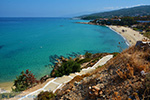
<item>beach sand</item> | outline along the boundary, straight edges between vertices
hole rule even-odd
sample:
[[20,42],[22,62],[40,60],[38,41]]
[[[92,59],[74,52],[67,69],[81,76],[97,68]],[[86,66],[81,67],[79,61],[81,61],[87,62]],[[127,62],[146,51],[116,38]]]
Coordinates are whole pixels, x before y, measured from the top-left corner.
[[143,40],[145,38],[146,39],[148,38],[142,35],[137,31],[135,31],[132,29],[128,27],[120,26],[109,25],[108,27],[120,34],[127,40],[130,45],[130,46],[135,45],[137,41]]
[[8,92],[11,92],[12,89],[10,88],[13,86],[13,82],[2,82],[4,83],[0,83],[0,89],[5,90]]

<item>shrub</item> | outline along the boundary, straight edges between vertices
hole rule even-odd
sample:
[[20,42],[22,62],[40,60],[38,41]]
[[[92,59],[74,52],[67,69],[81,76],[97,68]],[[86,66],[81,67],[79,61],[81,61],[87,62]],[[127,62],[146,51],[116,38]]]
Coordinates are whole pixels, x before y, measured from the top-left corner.
[[66,62],[63,62],[61,66],[56,70],[55,71],[54,77],[60,77],[64,75],[69,75],[71,73],[75,72],[79,72],[81,68],[79,67],[81,67],[80,64],[79,64],[71,59]]
[[133,28],[133,30],[138,31],[140,29],[137,28]]
[[85,54],[85,58],[91,58],[92,54],[93,53],[86,52]]
[[88,58],[84,58],[86,59],[79,60],[78,63],[81,64],[88,62],[92,59]]
[[11,89],[16,92],[27,90],[26,89],[31,87],[37,84],[39,81],[37,81],[33,74],[33,73],[30,72],[32,71],[26,70],[25,74],[24,71],[22,71],[20,76],[15,78],[17,79],[15,80],[14,81],[14,85],[12,86],[16,87]]
[[[146,76],[146,80],[145,84],[146,88],[148,88],[150,90],[150,74],[149,72]],[[150,91],[149,91],[149,92],[150,92]]]
[[118,52],[114,52],[113,55],[114,57],[118,55],[119,53]]
[[4,99],[8,99],[13,97],[17,95],[18,94],[20,93],[16,92],[11,92],[9,93],[4,93],[0,94],[0,100]]
[[51,92],[45,91],[47,92],[42,92],[38,95],[36,100],[54,100],[54,98],[56,95],[52,93],[54,92]]

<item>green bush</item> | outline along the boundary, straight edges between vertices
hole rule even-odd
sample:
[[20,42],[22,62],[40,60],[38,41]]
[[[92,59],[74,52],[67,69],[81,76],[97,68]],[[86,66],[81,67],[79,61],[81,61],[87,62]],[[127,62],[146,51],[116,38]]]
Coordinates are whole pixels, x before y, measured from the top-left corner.
[[133,28],[133,30],[138,31],[140,29],[137,28]]
[[42,92],[37,96],[36,100],[54,100],[54,98],[56,95],[52,93],[54,92],[51,92],[45,91],[47,92]]
[[118,55],[119,53],[118,52],[114,52],[113,55],[114,57]]
[[78,63],[81,64],[88,62],[92,59],[88,58],[84,58],[86,59],[79,60]]
[[15,92],[11,92],[9,93],[4,93],[0,94],[0,100],[4,99],[8,99],[13,97],[17,95],[18,94],[20,93]]
[[71,73],[75,72],[79,72],[81,68],[79,67],[81,67],[80,64],[79,64],[71,59],[66,62],[63,62],[61,66],[56,70],[55,69],[55,73],[54,77],[60,77],[64,75],[69,75]]
[[146,32],[145,34],[144,32],[144,36],[145,36],[149,38],[150,38],[150,32]]
[[91,58],[92,54],[93,53],[86,52],[85,54],[85,58]]
[[101,57],[97,57],[99,58],[96,58],[92,61],[93,63],[99,60]]

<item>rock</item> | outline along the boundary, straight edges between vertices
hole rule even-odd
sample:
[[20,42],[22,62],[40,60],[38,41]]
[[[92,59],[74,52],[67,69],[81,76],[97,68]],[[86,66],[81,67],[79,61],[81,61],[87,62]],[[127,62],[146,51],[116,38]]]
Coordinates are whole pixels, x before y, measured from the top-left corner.
[[75,81],[74,84],[76,86],[77,86],[81,83],[76,81]]
[[84,55],[80,55],[79,58],[80,60],[85,58]]
[[99,94],[102,95],[103,93],[103,91],[100,91]]
[[73,86],[72,91],[75,91],[77,89],[74,87]]
[[105,87],[104,84],[98,84],[97,86],[101,88],[102,89]]
[[41,83],[45,82],[49,77],[50,79],[49,75],[44,75],[46,76],[43,76],[40,80]]
[[99,95],[97,91],[93,93],[95,94],[93,95],[98,96]]
[[141,81],[144,82],[144,79],[141,78]]
[[90,90],[93,92],[97,91],[93,88]]
[[93,86],[91,87],[97,91],[101,90],[100,89],[100,88],[96,86]]
[[69,57],[69,59],[72,59],[72,57]]
[[127,90],[127,95],[130,96],[132,94],[128,91]]
[[150,41],[137,41],[136,45],[135,46],[135,47],[147,49],[149,48],[150,50]]
[[89,86],[89,90],[93,89],[91,88],[93,87]]
[[65,60],[65,59],[62,55],[60,58],[62,61]]
[[146,75],[147,73],[146,74],[144,70],[142,70],[141,73],[142,76]]
[[69,59],[66,58],[64,61],[68,61]]
[[67,93],[71,91],[69,89],[65,91],[67,92]]

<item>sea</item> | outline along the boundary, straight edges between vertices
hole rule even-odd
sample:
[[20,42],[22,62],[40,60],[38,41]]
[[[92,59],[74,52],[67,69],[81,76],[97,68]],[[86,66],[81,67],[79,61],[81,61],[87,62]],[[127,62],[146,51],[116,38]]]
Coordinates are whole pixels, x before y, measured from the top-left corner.
[[107,27],[94,25],[83,24],[75,23],[78,22],[88,22],[88,20],[83,20],[67,18],[0,18],[0,82],[10,82],[17,78],[15,77],[19,75],[20,75],[21,72],[27,70],[25,69],[29,69],[35,76],[38,79],[43,76],[48,74],[52,71],[53,67],[50,66],[53,65],[52,60],[56,57],[64,56],[65,57],[74,57],[78,55],[85,54],[85,52],[98,53],[110,52],[108,53],[116,52],[120,52],[125,49],[129,47],[128,46],[122,36],[118,35],[118,34]]

